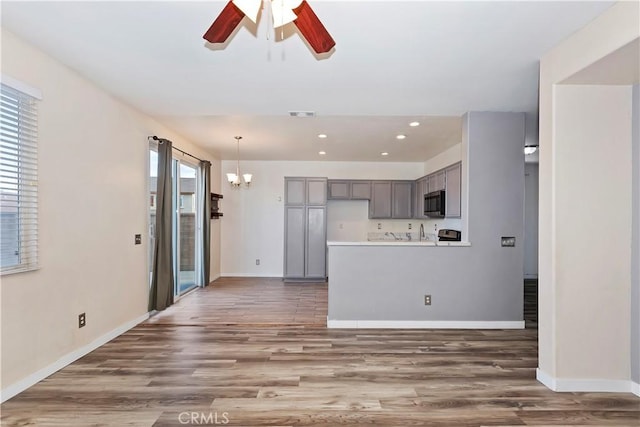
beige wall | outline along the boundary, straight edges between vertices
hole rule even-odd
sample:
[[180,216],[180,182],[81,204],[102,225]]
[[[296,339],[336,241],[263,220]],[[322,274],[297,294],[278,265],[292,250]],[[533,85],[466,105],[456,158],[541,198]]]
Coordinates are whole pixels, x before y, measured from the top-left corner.
[[630,289],[631,231],[631,88],[627,86],[588,86],[560,85],[555,88],[555,131],[557,172],[555,178],[557,228],[556,233],[556,279],[555,283],[556,315],[556,348],[557,376],[564,378],[629,379]]
[[[147,136],[155,134],[173,140],[175,145],[195,155],[213,160],[212,190],[220,192],[220,162],[204,151],[186,141],[154,121],[122,103],[66,67],[3,30],[2,35],[2,73],[41,90],[43,98],[39,106],[39,201],[40,270],[32,272],[3,276],[1,286],[2,389],[9,387],[113,330],[143,316],[147,311],[148,286],[146,237],[143,245],[134,246],[134,233],[147,235],[148,225],[147,201],[148,147]],[[219,221],[212,223],[212,277],[219,275]],[[86,311],[87,326],[78,330],[77,315]]]
[[[637,38],[639,34],[639,2],[620,2],[613,6],[595,20],[542,57],[540,71],[540,159],[539,278],[539,366],[541,373],[552,379],[567,378],[610,381],[620,380],[628,366],[628,337],[622,337],[615,329],[620,327],[628,332],[628,324],[623,326],[625,314],[612,313],[612,309],[622,309],[622,294],[627,287],[628,276],[619,273],[621,268],[629,269],[630,262],[628,254],[630,223],[613,225],[618,232],[625,231],[621,240],[602,242],[608,227],[617,221],[626,221],[630,192],[625,182],[630,182],[630,139],[617,139],[613,142],[600,132],[600,125],[621,137],[631,103],[630,90],[628,103],[621,101],[626,95],[602,89],[605,99],[601,110],[590,93],[585,92],[587,103],[580,108],[571,89],[557,86],[563,80]],[[585,184],[594,183],[595,177],[585,176],[583,182],[575,173],[598,174],[597,193],[590,194],[592,200],[604,196],[615,205],[609,207],[613,215],[594,216],[589,211],[594,205],[584,200]],[[581,309],[589,311],[598,323],[594,329],[579,328],[571,316],[584,320]],[[605,289],[597,281],[610,273],[620,282],[612,289]],[[586,129],[592,129],[596,134],[586,136],[586,142],[575,139]],[[620,115],[615,118],[603,113],[607,105]],[[597,243],[606,245],[611,254],[593,246]],[[578,107],[574,113],[582,117],[569,117],[571,106]],[[576,360],[578,350],[590,351]],[[613,144],[609,151],[597,143]],[[629,120],[626,138],[630,138],[631,125]],[[621,257],[614,263],[612,257],[615,253]],[[583,207],[571,206],[570,201]],[[583,258],[576,254],[585,251]],[[591,291],[595,295],[583,297]],[[587,235],[593,236],[587,243]]]

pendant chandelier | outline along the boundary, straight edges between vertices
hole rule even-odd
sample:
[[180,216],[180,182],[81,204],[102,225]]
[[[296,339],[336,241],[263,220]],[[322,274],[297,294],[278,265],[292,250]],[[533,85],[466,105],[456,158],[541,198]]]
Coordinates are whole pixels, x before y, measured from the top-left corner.
[[229,182],[233,188],[239,188],[243,183],[247,188],[251,184],[252,178],[252,174],[248,173],[240,175],[239,162],[240,155],[239,152],[239,146],[242,136],[235,136],[234,139],[236,140],[237,150],[237,156],[236,173],[227,173],[227,178]]

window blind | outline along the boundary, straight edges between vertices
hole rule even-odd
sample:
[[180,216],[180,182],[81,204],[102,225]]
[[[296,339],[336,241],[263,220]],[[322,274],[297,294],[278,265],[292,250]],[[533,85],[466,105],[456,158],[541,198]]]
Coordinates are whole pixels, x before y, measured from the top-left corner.
[[0,87],[0,273],[5,274],[36,269],[38,265],[38,185],[37,162],[37,99],[30,95],[1,82]]

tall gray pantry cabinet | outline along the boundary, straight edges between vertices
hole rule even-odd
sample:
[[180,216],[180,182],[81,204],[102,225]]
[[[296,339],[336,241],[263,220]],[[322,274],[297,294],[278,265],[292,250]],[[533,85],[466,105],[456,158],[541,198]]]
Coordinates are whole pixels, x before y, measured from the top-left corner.
[[284,230],[284,281],[313,281],[326,279],[326,228],[327,178],[295,177],[285,177],[285,207]]

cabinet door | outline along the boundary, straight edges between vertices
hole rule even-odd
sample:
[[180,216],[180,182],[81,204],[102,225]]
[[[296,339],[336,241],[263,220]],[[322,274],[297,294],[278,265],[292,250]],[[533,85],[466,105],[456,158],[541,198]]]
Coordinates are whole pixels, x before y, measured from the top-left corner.
[[428,182],[425,176],[416,182],[415,187],[415,197],[414,206],[415,218],[426,218],[424,215],[424,196],[428,191]]
[[445,171],[439,171],[429,176],[429,192],[437,191],[441,190],[445,190]]
[[306,220],[305,216],[306,208],[303,206],[288,207],[285,208],[285,248],[284,271],[284,277],[301,278],[305,276],[305,246]]
[[350,199],[350,181],[339,181],[330,180],[328,183],[328,199]]
[[306,187],[307,194],[307,205],[313,205],[322,206],[326,205],[327,197],[327,178],[306,178],[307,188]]
[[326,276],[326,207],[319,207],[312,206],[307,207],[306,250],[306,260],[305,277],[310,278],[315,278],[324,279]]
[[392,199],[393,203],[392,218],[404,219],[413,217],[413,182],[396,181],[392,183]]
[[358,200],[371,200],[371,181],[351,181],[351,199]]
[[461,217],[461,164],[459,163],[446,169],[446,200],[445,217]]
[[306,194],[306,182],[305,178],[285,178],[285,205],[291,205],[302,206],[305,204]]
[[392,185],[390,181],[373,181],[371,185],[372,194],[371,196],[369,217],[371,218],[380,219],[391,218],[392,210]]

